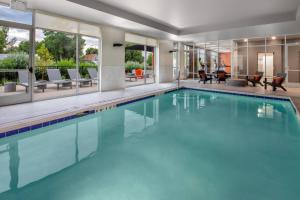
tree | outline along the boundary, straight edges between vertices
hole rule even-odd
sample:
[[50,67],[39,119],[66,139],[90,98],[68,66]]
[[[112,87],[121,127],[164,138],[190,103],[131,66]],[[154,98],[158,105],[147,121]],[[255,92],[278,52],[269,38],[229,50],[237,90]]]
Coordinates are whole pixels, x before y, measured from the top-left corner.
[[98,54],[98,49],[90,47],[91,48],[86,49],[86,54],[85,52],[86,55],[93,54]]
[[17,52],[23,52],[29,54],[30,49],[30,45],[29,41],[21,41],[19,45],[17,50],[19,51]]
[[8,53],[16,53],[18,48],[19,47],[15,46],[16,41],[17,43],[17,39],[18,38],[14,37],[9,40],[7,38],[5,52]]
[[48,66],[53,63],[53,57],[50,53],[48,49],[46,48],[45,43],[42,43],[42,44],[39,49],[38,48],[36,52],[38,56],[37,62],[36,60],[37,67],[39,67],[41,71],[42,77],[42,79],[44,79],[44,75],[47,67]]
[[8,31],[9,29],[5,27],[1,27],[0,30],[0,53],[4,53],[5,52],[6,44],[7,46],[8,35]]
[[144,58],[142,54],[142,51],[136,50],[126,50],[125,53],[125,62],[131,61],[135,62],[142,63],[144,62]]
[[[65,33],[61,32],[51,31],[44,31],[45,38],[44,39],[45,46],[49,51],[51,55],[53,55],[54,60],[57,61],[64,59],[75,59],[76,57],[76,37],[72,35],[70,36]],[[85,40],[80,37],[79,36],[79,40],[80,54],[82,54],[82,50],[85,43]]]
[[151,52],[149,55],[148,53],[147,62],[148,67],[149,66],[153,66],[152,60],[153,62],[153,56]]

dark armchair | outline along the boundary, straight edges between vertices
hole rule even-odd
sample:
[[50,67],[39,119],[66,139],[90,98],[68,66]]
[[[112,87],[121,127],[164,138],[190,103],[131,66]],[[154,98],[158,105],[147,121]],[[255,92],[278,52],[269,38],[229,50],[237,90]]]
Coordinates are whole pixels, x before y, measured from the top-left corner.
[[199,84],[202,80],[205,85],[207,81],[211,81],[209,82],[212,83],[212,77],[208,77],[204,70],[200,70],[198,71],[199,75]]

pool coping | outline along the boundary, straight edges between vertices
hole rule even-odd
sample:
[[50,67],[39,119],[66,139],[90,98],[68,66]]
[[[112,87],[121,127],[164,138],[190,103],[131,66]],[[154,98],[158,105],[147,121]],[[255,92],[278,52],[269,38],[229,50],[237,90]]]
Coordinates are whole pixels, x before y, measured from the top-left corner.
[[20,122],[16,122],[8,123],[1,127],[0,138],[10,137],[11,136],[28,132],[37,129],[45,127],[84,116],[87,115],[118,107],[136,102],[157,96],[175,91],[179,89],[192,90],[225,94],[252,97],[266,99],[286,101],[290,102],[299,120],[300,120],[300,116],[299,111],[293,101],[291,97],[287,97],[271,95],[234,91],[202,88],[181,86],[180,88],[174,87],[144,93],[140,95],[136,95],[132,97],[123,97],[88,105],[82,108],[74,108],[71,112],[70,110],[64,111],[60,113],[55,113],[49,116],[48,115],[38,116],[33,118],[25,119]]

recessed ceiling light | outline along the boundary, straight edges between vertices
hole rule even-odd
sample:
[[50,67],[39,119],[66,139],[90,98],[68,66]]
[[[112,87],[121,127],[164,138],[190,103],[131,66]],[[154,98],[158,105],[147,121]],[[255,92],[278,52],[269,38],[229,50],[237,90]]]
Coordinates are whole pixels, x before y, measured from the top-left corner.
[[248,42],[248,39],[246,38],[245,37],[244,42]]
[[272,40],[276,40],[277,38],[274,36],[272,36]]

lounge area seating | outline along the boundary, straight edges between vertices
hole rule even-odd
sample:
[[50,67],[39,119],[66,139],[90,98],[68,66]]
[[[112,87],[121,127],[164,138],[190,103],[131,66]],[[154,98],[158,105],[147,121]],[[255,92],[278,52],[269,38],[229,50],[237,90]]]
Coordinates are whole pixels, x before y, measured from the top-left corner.
[[[29,84],[29,75],[27,70],[20,70],[18,71],[19,85],[26,87],[24,88],[26,88],[26,92],[28,92]],[[47,87],[47,85],[46,81],[36,81],[36,77],[34,73],[33,74],[32,76],[33,80],[33,86],[41,90],[42,90],[43,93],[44,91]]]
[[212,80],[213,78],[212,77],[208,77],[204,70],[199,70],[198,72],[199,74],[199,79],[200,77],[199,82],[199,84],[202,80],[204,85],[205,83],[206,85],[207,80],[208,82],[209,80],[212,85]]
[[264,85],[261,83],[261,80],[264,74],[263,72],[256,72],[254,76],[248,77],[247,80],[248,82],[252,83],[253,87],[256,87],[256,84],[258,84],[262,86]]
[[89,79],[81,78],[81,76],[79,72],[77,77],[77,69],[67,69],[70,79],[74,82],[78,82],[80,85],[80,87],[88,85],[92,86],[92,79]]
[[134,72],[136,77],[139,79],[143,79],[144,77],[144,70],[140,69],[136,69]]
[[97,70],[94,68],[88,68],[87,70],[89,74],[91,80],[95,81],[99,81],[98,74]]
[[47,69],[47,73],[49,81],[52,83],[57,85],[57,89],[58,91],[60,86],[63,87],[70,87],[72,90],[72,81],[67,79],[62,79],[61,73],[60,73],[59,69]]
[[224,71],[217,71],[216,73],[216,77],[215,78],[217,83],[221,83],[222,81],[225,82],[226,82],[227,76],[226,77],[226,72]]
[[284,90],[285,91],[287,91],[285,87],[282,85],[286,78],[287,74],[285,73],[279,73],[274,77],[273,78],[272,82],[263,82],[266,84],[272,86],[274,92],[275,91],[278,89],[276,88],[280,88]]
[[133,78],[136,82],[137,80],[137,76],[133,73],[126,73],[126,78],[130,80],[128,81],[132,81]]

